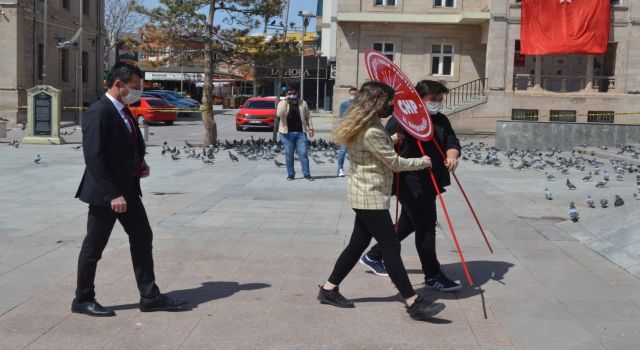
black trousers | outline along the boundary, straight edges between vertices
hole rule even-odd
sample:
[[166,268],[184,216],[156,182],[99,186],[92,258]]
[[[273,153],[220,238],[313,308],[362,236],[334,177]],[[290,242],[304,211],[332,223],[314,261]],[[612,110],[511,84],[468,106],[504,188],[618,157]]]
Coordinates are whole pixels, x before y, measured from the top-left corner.
[[[440,271],[440,264],[437,258],[436,251],[435,229],[437,217],[436,206],[436,195],[432,193],[423,193],[416,195],[407,188],[404,192],[401,188],[400,201],[402,205],[401,210],[401,214],[398,220],[397,237],[399,241],[403,240],[415,230],[415,245],[421,262],[422,268],[426,278],[431,278],[436,276]],[[367,254],[371,259],[378,260],[385,260],[380,245],[376,243]]]
[[161,294],[155,282],[154,265],[152,254],[152,242],[153,236],[145,209],[140,198],[127,198],[127,212],[119,214],[114,212],[111,208],[89,205],[87,228],[87,234],[83,242],[78,261],[76,300],[82,302],[94,300],[95,296],[94,283],[97,265],[107,244],[116,220],[120,222],[129,238],[130,248],[134,272],[140,294],[144,298],[153,298]]
[[373,237],[378,242],[379,248],[383,257],[387,271],[392,281],[398,289],[403,298],[410,298],[416,294],[412,286],[400,256],[401,249],[400,242],[394,234],[392,219],[388,210],[368,210],[354,209],[356,215],[354,229],[349,243],[339,257],[331,274],[328,280],[331,284],[339,285],[357,263],[363,253],[369,245]]

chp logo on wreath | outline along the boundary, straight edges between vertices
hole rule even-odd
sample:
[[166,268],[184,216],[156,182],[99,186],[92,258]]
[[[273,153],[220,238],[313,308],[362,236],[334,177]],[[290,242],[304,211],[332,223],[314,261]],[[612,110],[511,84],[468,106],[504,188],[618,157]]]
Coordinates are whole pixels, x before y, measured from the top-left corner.
[[418,140],[429,141],[433,136],[433,131],[431,120],[421,99],[408,78],[404,74],[394,63],[381,53],[370,49],[365,51],[365,60],[368,73],[371,79],[377,81],[382,82],[392,87],[396,92],[394,100],[394,115],[402,127],[410,134]]

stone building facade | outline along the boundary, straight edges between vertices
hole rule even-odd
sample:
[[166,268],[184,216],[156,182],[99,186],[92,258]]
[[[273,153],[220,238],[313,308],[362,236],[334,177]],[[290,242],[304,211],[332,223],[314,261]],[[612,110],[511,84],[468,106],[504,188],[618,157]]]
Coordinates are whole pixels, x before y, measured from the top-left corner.
[[456,128],[465,131],[495,131],[496,119],[554,120],[572,122],[594,122],[640,124],[640,12],[640,5],[632,0],[612,0],[609,50],[605,56],[570,55],[523,56],[519,52],[520,22],[521,5],[519,0],[340,0],[338,4],[336,50],[337,65],[334,108],[346,98],[349,86],[359,86],[368,79],[363,54],[369,47],[382,51],[395,61],[414,83],[422,79],[442,80],[452,90],[447,110]]
[[[61,106],[73,106],[80,97],[76,97],[76,88],[82,81],[82,99],[85,106],[94,102],[103,91],[103,34],[104,0],[47,0],[47,38],[44,37],[44,2],[39,0],[0,0],[0,46],[3,50],[0,56],[0,116],[7,118],[12,122],[21,122],[26,120],[26,90],[35,85],[46,83],[62,91],[61,98]],[[71,39],[79,28],[80,8],[81,1],[83,5],[83,17],[82,52],[79,52],[79,45],[66,48],[57,48],[56,44]],[[63,120],[73,119],[77,112],[70,108],[63,108]],[[76,86],[76,73],[78,81]]]

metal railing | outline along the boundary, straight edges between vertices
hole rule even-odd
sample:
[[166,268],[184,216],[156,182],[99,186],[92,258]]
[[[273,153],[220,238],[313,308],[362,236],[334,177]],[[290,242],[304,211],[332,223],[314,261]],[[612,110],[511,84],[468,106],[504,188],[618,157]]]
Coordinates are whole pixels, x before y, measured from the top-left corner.
[[462,105],[485,96],[485,92],[487,83],[487,78],[480,78],[466,83],[450,89],[449,92],[446,96],[443,104],[445,109],[451,108]]

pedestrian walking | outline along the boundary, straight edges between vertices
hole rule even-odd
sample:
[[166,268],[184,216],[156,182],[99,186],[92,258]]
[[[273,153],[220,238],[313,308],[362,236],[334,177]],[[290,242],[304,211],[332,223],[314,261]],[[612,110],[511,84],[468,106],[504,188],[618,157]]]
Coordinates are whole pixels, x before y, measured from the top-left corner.
[[[430,179],[429,173],[425,170],[403,172],[399,176],[400,182],[399,186],[400,193],[396,193],[402,206],[400,217],[397,224],[397,237],[401,241],[415,231],[415,244],[421,263],[426,286],[433,289],[448,292],[459,290],[461,286],[459,282],[451,280],[442,272],[436,253],[436,222],[437,218],[436,205],[437,194]],[[391,118],[385,129],[392,135],[397,132],[403,134],[406,138],[400,149],[400,157],[418,157],[422,154],[418,145],[421,142],[426,154],[433,160],[432,170],[441,193],[445,191],[445,187],[450,185],[450,173],[456,170],[460,154],[461,146],[448,118],[442,112],[442,102],[448,90],[444,85],[437,81],[423,80],[416,85],[416,89],[426,106],[434,127],[434,139],[429,142],[419,141],[399,129],[397,119]],[[378,276],[388,276],[385,265],[381,244],[376,244],[360,259],[360,263],[367,266]],[[445,152],[446,160],[441,156],[433,142],[437,142]],[[394,191],[399,187],[393,184]]]
[[400,242],[395,235],[389,209],[393,172],[419,170],[432,166],[430,158],[426,156],[419,158],[403,158],[396,154],[393,147],[394,142],[402,141],[402,137],[397,134],[389,137],[381,123],[381,119],[390,116],[393,112],[394,89],[385,84],[371,81],[364,84],[336,134],[336,141],[348,146],[352,172],[348,181],[348,196],[350,204],[356,214],[353,233],[347,246],[340,255],[329,278],[320,288],[317,299],[322,303],[345,308],[354,307],[353,302],[344,297],[339,290],[339,285],[357,263],[373,237],[381,245],[384,258],[391,278],[405,302],[407,312],[413,319],[422,320],[433,316],[444,309],[444,304],[427,302],[418,296],[412,287],[400,255]]
[[129,238],[130,249],[134,272],[140,295],[139,307],[142,312],[159,311],[182,311],[187,309],[184,302],[176,301],[161,293],[155,282],[154,267],[152,252],[152,232],[141,197],[140,179],[150,175],[150,169],[145,160],[145,144],[140,130],[127,105],[138,101],[140,97],[142,73],[138,67],[125,63],[117,63],[110,71],[107,79],[108,91],[102,98],[90,106],[84,117],[82,127],[83,136],[82,145],[86,167],[76,195],[81,201],[89,204],[87,230],[78,258],[77,286],[72,306],[72,312],[95,316],[115,316],[115,312],[102,306],[96,301],[94,283],[97,265],[106,246],[116,220],[120,222]]
[[[356,98],[358,93],[358,89],[354,87],[349,89],[349,99],[341,103],[339,107],[339,117],[340,121],[342,121],[346,112]],[[339,151],[337,160],[338,166],[338,170],[337,177],[345,177],[344,168],[344,163],[346,156],[347,152],[347,148],[345,145],[341,145]]]

